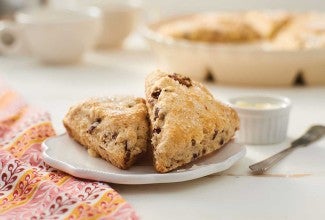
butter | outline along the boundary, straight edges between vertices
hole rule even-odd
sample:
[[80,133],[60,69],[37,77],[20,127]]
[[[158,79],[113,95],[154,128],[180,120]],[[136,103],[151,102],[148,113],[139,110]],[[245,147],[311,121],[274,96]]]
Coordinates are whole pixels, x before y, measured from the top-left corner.
[[240,101],[236,101],[235,104],[236,106],[244,108],[263,109],[272,109],[281,107],[281,105],[276,103],[262,102],[252,102],[244,101],[238,100]]

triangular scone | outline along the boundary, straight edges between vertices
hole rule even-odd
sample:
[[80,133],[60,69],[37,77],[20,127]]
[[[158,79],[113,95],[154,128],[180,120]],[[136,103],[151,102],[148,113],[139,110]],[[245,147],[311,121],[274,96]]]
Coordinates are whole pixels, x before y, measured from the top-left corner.
[[210,153],[218,149],[231,140],[239,126],[239,119],[237,113],[231,108],[215,100],[209,91],[201,84],[181,75],[174,73],[169,74],[157,71],[148,76],[146,80],[146,93],[147,105],[152,127],[152,140],[154,165],[156,170],[161,173],[168,172]]
[[142,155],[146,152],[149,138],[149,122],[147,118],[147,110],[144,99],[140,98],[126,97],[118,97],[114,98],[93,98],[71,107],[64,119],[63,122],[69,135],[78,142],[89,149],[88,152],[94,152],[117,167],[124,169],[128,168]]

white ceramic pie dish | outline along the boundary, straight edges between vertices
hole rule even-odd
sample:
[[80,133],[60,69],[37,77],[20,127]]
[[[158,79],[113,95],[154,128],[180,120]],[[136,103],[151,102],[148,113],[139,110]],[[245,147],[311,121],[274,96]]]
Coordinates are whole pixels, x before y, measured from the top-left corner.
[[325,85],[325,48],[296,50],[283,50],[269,49],[261,44],[244,44],[240,45],[236,44],[206,43],[175,39],[161,35],[156,31],[160,26],[176,19],[184,18],[187,16],[182,16],[159,21],[148,25],[143,31],[145,37],[157,57],[158,67],[165,71],[178,72],[186,74],[197,80],[204,80],[210,72],[217,83],[223,84],[265,86],[292,86],[300,74],[307,85]]

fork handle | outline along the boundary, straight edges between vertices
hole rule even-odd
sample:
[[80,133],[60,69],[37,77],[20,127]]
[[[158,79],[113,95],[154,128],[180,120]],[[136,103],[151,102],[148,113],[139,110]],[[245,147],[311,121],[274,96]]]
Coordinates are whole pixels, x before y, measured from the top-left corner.
[[252,170],[253,174],[261,174],[268,170],[270,168],[275,164],[286,156],[294,150],[296,148],[293,146],[291,146],[287,148],[272,156],[260,162],[254,164],[248,167]]

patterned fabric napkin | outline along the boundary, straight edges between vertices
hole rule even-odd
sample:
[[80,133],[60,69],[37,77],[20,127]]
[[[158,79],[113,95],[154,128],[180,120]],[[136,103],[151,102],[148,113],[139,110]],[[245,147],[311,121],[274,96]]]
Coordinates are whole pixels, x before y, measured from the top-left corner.
[[44,163],[41,153],[41,144],[43,140],[55,134],[51,124],[49,115],[45,112],[27,105],[19,94],[4,85],[0,83],[0,219],[115,219],[139,219],[131,206],[114,190],[106,184],[98,182],[84,180],[76,178],[53,168]]

